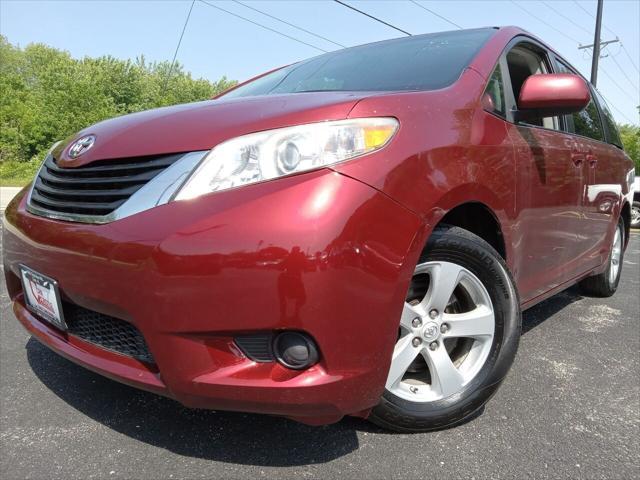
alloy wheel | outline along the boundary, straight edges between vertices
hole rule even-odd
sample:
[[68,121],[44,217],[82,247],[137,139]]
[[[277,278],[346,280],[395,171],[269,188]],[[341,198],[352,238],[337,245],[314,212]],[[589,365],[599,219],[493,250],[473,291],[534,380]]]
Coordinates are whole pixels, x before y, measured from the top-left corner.
[[489,294],[480,280],[469,270],[452,262],[430,261],[416,267],[407,299],[402,312],[398,337],[394,350],[390,369],[385,387],[394,395],[413,402],[429,402],[448,397],[460,391],[480,372],[490,352],[493,341],[495,328],[495,313]]
[[637,202],[634,202],[634,206],[632,206],[631,211],[631,226],[635,228],[636,228],[640,227],[640,206],[638,206]]
[[622,251],[622,229],[620,225],[618,225],[615,232],[612,247],[610,262],[609,277],[609,281],[612,286],[617,279],[620,268],[620,263]]

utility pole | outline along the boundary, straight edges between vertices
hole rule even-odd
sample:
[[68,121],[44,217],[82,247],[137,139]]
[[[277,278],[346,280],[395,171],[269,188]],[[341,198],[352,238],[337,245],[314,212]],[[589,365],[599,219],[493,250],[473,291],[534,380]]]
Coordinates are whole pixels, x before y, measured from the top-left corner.
[[579,45],[578,49],[594,49],[592,63],[591,82],[594,86],[596,85],[597,77],[598,62],[599,58],[604,58],[609,55],[601,55],[601,49],[607,45],[620,42],[618,37],[612,40],[602,41],[597,43],[598,47],[597,51],[598,53],[596,57],[596,51],[595,44],[583,45]]
[[592,61],[591,78],[591,82],[595,88],[596,87],[599,60],[601,47],[601,24],[602,20],[603,0],[598,0],[597,7],[596,21],[595,30],[594,40]]
[[593,48],[591,75],[591,84],[595,87],[597,82],[599,59],[600,59],[601,47],[613,43],[619,42],[619,39],[612,40],[601,42],[601,30],[603,7],[603,0],[598,0],[597,4],[597,8],[594,39],[593,44],[583,46],[581,45],[577,48],[582,49]]

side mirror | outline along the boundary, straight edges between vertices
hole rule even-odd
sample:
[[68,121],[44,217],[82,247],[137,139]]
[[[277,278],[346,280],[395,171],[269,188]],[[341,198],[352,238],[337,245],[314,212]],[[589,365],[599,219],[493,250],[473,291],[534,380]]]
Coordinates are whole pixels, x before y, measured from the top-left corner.
[[573,113],[583,110],[588,104],[591,98],[590,91],[586,83],[580,76],[572,74],[536,74],[528,77],[521,88],[518,101],[516,116],[517,120],[526,119],[533,119]]

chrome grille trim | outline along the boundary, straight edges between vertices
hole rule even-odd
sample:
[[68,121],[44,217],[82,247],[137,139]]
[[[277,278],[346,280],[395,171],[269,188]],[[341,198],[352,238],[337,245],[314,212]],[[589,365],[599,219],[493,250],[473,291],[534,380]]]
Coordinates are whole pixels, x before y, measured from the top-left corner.
[[[53,219],[80,223],[105,224],[118,220],[169,202],[177,192],[197,165],[208,152],[208,150],[187,153],[171,163],[141,186],[136,189],[130,196],[122,201],[117,198],[118,193],[123,196],[123,189],[113,192],[113,201],[106,203],[105,209],[115,207],[110,213],[102,215],[60,212],[49,209],[37,204],[39,194],[38,190],[43,184],[47,188],[46,183],[48,177],[41,174],[45,173],[51,178],[51,171],[58,172],[66,170],[55,166],[50,152],[38,172],[35,179],[30,188],[27,199],[27,209],[31,214]],[[82,172],[98,175],[112,173],[116,168],[106,164],[93,167],[87,166]],[[90,177],[94,179],[99,178],[98,183],[109,184],[109,179],[114,180],[106,174],[103,181],[101,177]],[[144,165],[146,161],[141,161],[139,165],[135,164],[131,169],[143,169],[148,167]],[[81,178],[76,178],[72,183],[82,184]],[[56,201],[67,202],[66,200],[55,200],[47,199],[48,204]],[[73,190],[67,190],[68,196],[73,196]],[[126,183],[128,177],[118,177]],[[78,202],[77,209],[82,210],[82,205]],[[107,188],[100,192],[108,192]],[[106,197],[112,194],[106,193]],[[50,169],[52,163],[54,168]]]

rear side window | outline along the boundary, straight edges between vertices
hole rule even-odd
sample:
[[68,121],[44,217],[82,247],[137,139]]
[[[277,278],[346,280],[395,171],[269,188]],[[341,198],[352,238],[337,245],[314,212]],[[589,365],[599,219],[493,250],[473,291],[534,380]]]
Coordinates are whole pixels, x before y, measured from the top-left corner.
[[391,91],[430,90],[443,88],[455,82],[480,49],[496,30],[491,28],[428,34],[397,39],[349,48],[328,53],[290,66],[267,75],[229,92],[220,98],[231,98],[260,95],[297,93],[313,91]]
[[486,87],[483,99],[483,106],[486,110],[504,117],[506,112],[505,104],[504,87],[502,73],[500,65],[497,65]]
[[604,137],[603,130],[595,103],[592,99],[585,109],[580,112],[573,114],[574,133],[600,141],[604,141]]
[[607,133],[609,143],[611,143],[623,149],[623,147],[619,132],[616,124],[612,114],[605,100],[597,90],[592,89],[595,93],[603,115],[604,126]]
[[[600,141],[604,141],[604,133],[596,104],[592,98],[587,107],[583,110],[570,116],[573,122],[573,133]],[[563,63],[559,61],[557,63],[558,73],[564,73],[575,74],[575,72]]]

